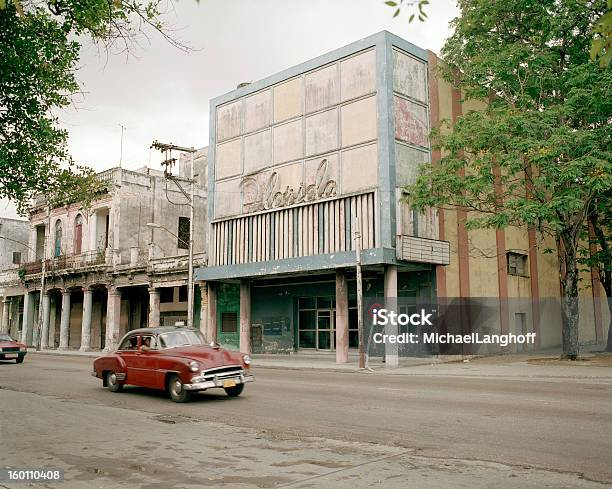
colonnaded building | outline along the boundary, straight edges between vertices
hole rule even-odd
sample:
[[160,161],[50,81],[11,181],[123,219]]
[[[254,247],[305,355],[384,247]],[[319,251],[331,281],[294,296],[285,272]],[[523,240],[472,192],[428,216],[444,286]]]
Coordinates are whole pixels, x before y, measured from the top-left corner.
[[[419,164],[439,161],[440,154],[431,151],[428,133],[442,119],[452,120],[466,111],[480,108],[473,102],[462,102],[462,95],[437,75],[437,56],[387,32],[381,32],[211,100],[208,170],[208,266],[196,270],[197,279],[208,284],[207,336],[246,352],[291,352],[297,350],[335,350],[338,363],[347,361],[349,349],[357,347],[355,231],[361,236],[364,296],[433,299],[451,297],[486,297],[512,306],[501,307],[492,323],[497,332],[537,332],[537,347],[561,345],[560,317],[543,312],[540,299],[560,297],[556,255],[540,253],[534,229],[466,231],[464,210],[417,213],[401,200],[403,187],[414,181]],[[595,278],[594,287],[582,291],[580,341],[589,344],[604,342],[607,307],[595,300],[604,292]],[[585,283],[591,285],[591,276],[585,276]]]

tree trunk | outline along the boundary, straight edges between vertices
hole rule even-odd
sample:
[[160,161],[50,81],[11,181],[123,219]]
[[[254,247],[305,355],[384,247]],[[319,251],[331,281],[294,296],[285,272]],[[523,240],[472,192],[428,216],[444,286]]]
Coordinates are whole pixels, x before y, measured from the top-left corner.
[[561,299],[562,303],[562,348],[563,346],[562,359],[577,360],[579,351],[579,312],[578,289],[579,273],[577,262],[576,249],[571,239],[564,237],[563,242],[564,273],[561,281],[562,295]]
[[606,351],[608,352],[612,352],[612,298],[608,296],[607,300],[609,309],[610,318],[608,331],[607,342]]

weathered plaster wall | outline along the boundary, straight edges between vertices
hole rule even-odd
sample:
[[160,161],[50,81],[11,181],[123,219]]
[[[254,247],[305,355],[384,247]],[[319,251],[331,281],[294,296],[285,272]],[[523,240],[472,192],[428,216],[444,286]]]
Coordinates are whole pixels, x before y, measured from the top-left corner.
[[[0,270],[16,268],[20,265],[13,263],[13,253],[18,251],[21,255],[21,262],[29,262],[28,258],[31,253],[26,245],[28,244],[30,233],[30,226],[28,221],[6,218],[0,218]],[[1,238],[3,237],[11,238],[11,240]]]

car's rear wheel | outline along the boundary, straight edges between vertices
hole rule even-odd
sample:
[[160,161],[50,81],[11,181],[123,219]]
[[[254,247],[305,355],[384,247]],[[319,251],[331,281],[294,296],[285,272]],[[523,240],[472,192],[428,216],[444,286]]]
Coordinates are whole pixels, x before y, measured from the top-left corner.
[[190,398],[190,391],[184,389],[183,383],[178,375],[174,374],[169,378],[168,383],[168,391],[172,400],[179,403],[188,402]]
[[107,386],[110,392],[118,392],[122,390],[123,386],[124,385],[118,382],[116,373],[112,371],[111,371],[107,373],[106,380]]
[[239,384],[233,387],[224,388],[224,389],[226,393],[229,397],[238,397],[242,392],[244,388],[244,384]]

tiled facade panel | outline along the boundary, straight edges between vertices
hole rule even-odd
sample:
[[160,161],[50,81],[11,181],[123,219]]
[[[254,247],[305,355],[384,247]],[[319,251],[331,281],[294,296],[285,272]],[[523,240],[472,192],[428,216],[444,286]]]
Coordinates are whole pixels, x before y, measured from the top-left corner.
[[245,122],[244,131],[248,133],[269,126],[272,118],[272,94],[271,90],[266,90],[245,98],[244,106],[245,108]]
[[307,117],[305,120],[306,156],[324,153],[338,148],[338,111],[336,108]]
[[277,123],[292,118],[296,117],[302,114],[302,103],[303,81],[301,77],[299,77],[280,84],[274,87],[273,91],[274,97],[274,122]]
[[313,112],[333,105],[339,103],[339,90],[338,69],[337,64],[333,64],[325,68],[309,73],[305,75],[305,108],[307,113]]
[[217,153],[216,158],[217,162],[216,167],[216,179],[218,180],[233,176],[238,176],[241,172],[241,157],[242,143],[241,139],[234,139],[217,146]]
[[274,146],[273,150],[274,154],[274,165],[298,159],[303,157],[303,132],[302,119],[299,119],[274,127],[273,132],[273,136]]
[[342,193],[350,193],[360,191],[377,187],[378,177],[377,154],[377,147],[376,143],[364,146],[342,151],[342,166],[341,173],[342,177],[341,186]]
[[340,63],[341,79],[341,100],[345,101],[375,92],[376,80],[376,54],[373,49],[364,53],[348,58]]
[[223,141],[230,138],[239,136],[241,132],[242,102],[239,100],[223,106],[217,109],[217,142]]
[[339,157],[338,153],[331,153],[333,154],[326,155],[308,160],[306,160],[304,167],[304,182],[307,187],[311,185],[319,186],[332,181],[336,184],[336,189],[339,178],[338,174],[339,170]]
[[404,53],[394,50],[393,55],[394,70],[393,75],[393,81],[394,91],[417,100],[423,103],[427,103],[427,81],[426,64]]
[[372,96],[367,98],[356,101],[341,107],[341,125],[342,129],[341,142],[343,147],[345,147],[375,139],[377,134],[377,124],[376,97]]
[[421,164],[429,162],[429,152],[418,149],[396,142],[395,144],[396,166],[396,186],[403,187],[415,183],[418,170],[418,168]]
[[271,154],[271,132],[270,129],[249,135],[244,138],[244,173],[247,174],[264,169],[270,166],[272,161]]
[[240,196],[235,189],[239,188],[240,182],[240,178],[235,178],[233,179],[216,183],[214,198],[215,211],[217,216],[222,217],[234,215],[240,212]]
[[427,148],[429,146],[428,133],[428,120],[427,109],[408,100],[395,96],[394,100],[395,108],[395,137],[402,141]]

